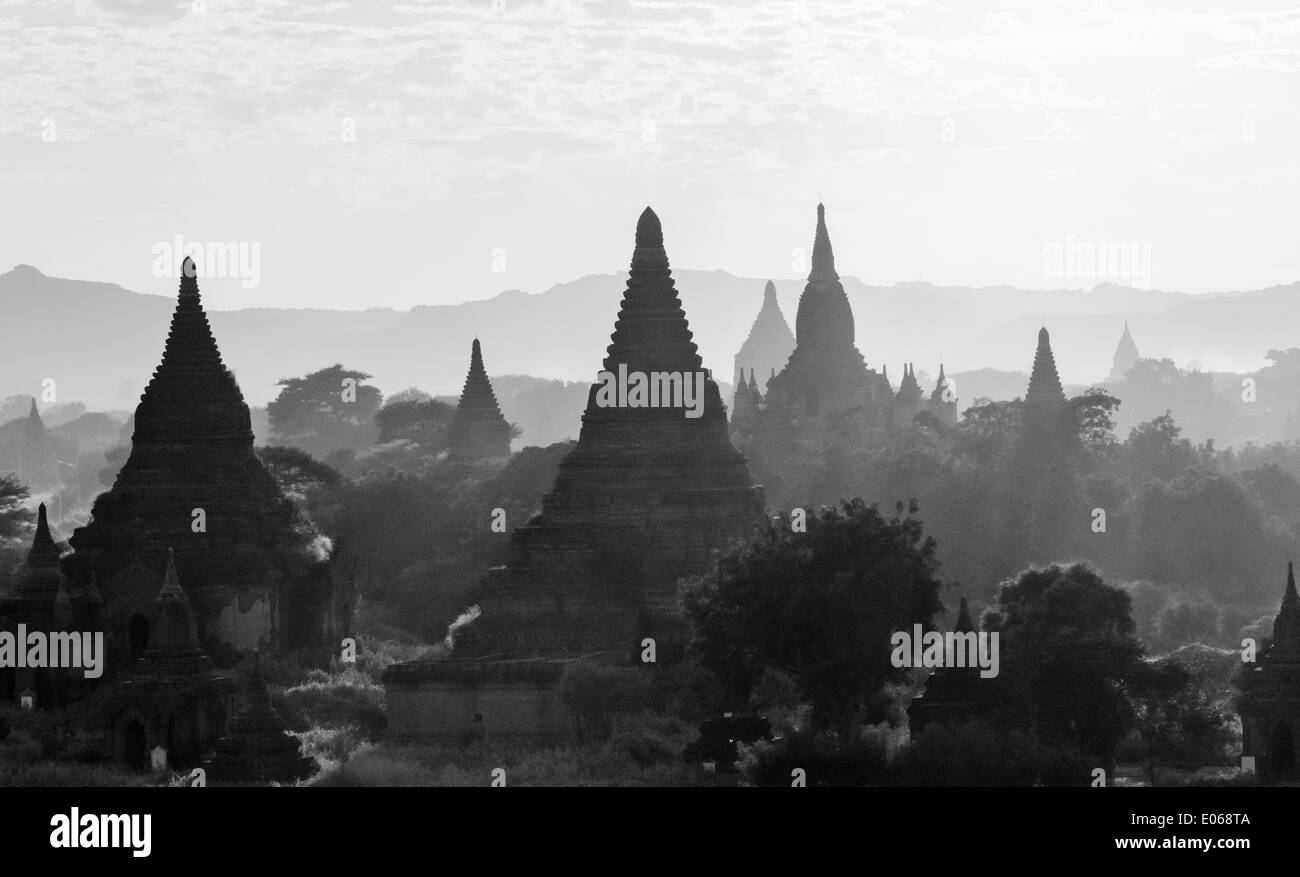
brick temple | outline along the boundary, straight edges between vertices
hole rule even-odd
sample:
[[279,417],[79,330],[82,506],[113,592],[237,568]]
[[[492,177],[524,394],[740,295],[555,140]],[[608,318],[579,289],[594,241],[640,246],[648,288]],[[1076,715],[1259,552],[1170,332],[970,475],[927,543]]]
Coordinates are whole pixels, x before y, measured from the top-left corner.
[[351,603],[345,590],[336,586],[326,551],[255,454],[249,410],[232,373],[225,366],[203,309],[193,262],[187,259],[162,359],[136,408],[131,452],[112,488],[95,500],[90,521],[71,536],[72,553],[61,558],[71,601],[82,600],[94,582],[103,601],[99,628],[106,631],[113,667],[128,667],[147,649],[157,589],[174,546],[176,568],[195,613],[200,644],[222,666],[231,664],[238,654],[261,648],[282,651],[334,644],[349,624]]
[[[748,538],[765,520],[762,488],[754,484],[744,456],[730,443],[726,410],[713,377],[705,378],[701,417],[685,417],[682,408],[598,405],[598,383],[591,386],[577,446],[562,460],[554,486],[543,499],[540,513],[512,531],[507,564],[490,570],[479,595],[482,615],[461,632],[452,658],[395,665],[385,675],[390,728],[396,735],[454,738],[492,736],[563,737],[572,730],[553,690],[566,662],[583,657],[622,664],[636,661],[646,637],[655,640],[659,661],[671,661],[683,651],[689,627],[678,606],[677,579],[705,571],[713,549]],[[648,207],[638,221],[630,274],[602,369],[609,372],[702,374],[704,367],[672,278],[659,219]]]

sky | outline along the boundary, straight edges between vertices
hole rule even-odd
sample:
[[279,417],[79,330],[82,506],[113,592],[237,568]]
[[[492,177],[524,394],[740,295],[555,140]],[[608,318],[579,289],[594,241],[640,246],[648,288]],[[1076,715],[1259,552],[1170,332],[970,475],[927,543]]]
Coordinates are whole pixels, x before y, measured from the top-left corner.
[[[174,295],[177,244],[233,244],[228,261],[209,246],[203,289],[209,307],[403,308],[486,298],[508,288],[536,292],[582,275],[626,270],[638,213],[649,203],[660,215],[672,265],[777,279],[805,276],[818,199],[823,200],[840,271],[877,285],[921,279],[943,284],[1089,288],[1102,279],[1186,292],[1261,288],[1300,279],[1300,250],[1294,239],[1300,192],[1300,3],[1235,0],[976,2],[574,0],[376,3],[116,0],[0,0],[0,271],[24,262],[55,276],[115,282],[138,291]],[[1089,258],[1108,249],[1132,262]]]

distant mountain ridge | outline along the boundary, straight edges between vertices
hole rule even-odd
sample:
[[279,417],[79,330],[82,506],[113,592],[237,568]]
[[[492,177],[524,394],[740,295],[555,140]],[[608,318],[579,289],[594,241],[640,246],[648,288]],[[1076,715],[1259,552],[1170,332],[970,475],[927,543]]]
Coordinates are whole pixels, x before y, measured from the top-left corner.
[[[873,367],[885,364],[896,382],[905,362],[915,363],[919,377],[933,379],[942,360],[951,376],[984,369],[1024,372],[1032,359],[1037,328],[1047,324],[1064,381],[1082,386],[1104,379],[1126,318],[1142,356],[1197,361],[1208,369],[1252,370],[1262,366],[1267,349],[1300,346],[1300,282],[1247,292],[1191,294],[1101,285],[1090,291],[947,287],[920,282],[870,287],[847,275],[843,282],[854,309],[858,346]],[[275,381],[339,363],[368,372],[387,395],[413,385],[433,394],[455,394],[464,378],[469,339],[480,337],[488,372],[587,382],[593,380],[610,339],[626,275],[589,275],[533,295],[513,289],[486,300],[395,310],[255,309],[220,311],[207,304],[214,333],[250,404],[264,404],[276,395]],[[59,401],[82,400],[91,410],[133,408],[159,360],[174,303],[171,297],[139,294],[113,284],[53,278],[28,265],[0,275],[0,396],[39,392],[44,378],[55,378]],[[705,363],[723,382],[730,379],[731,364],[762,302],[765,279],[737,277],[723,271],[674,270],[673,276]],[[774,279],[782,311],[792,325],[803,279]],[[843,253],[839,263],[851,263],[852,253]]]

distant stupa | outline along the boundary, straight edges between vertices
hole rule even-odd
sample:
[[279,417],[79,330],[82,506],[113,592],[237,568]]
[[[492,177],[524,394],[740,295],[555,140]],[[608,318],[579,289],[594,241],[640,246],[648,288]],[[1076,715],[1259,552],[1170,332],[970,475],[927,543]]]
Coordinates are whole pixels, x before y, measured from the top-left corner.
[[470,366],[450,429],[449,440],[451,457],[461,460],[480,460],[505,459],[510,456],[510,426],[502,415],[492,386],[485,369],[479,340],[475,338],[472,344]]
[[1129,369],[1135,366],[1140,357],[1139,352],[1129,330],[1127,322],[1125,320],[1124,329],[1113,358],[1112,368],[1108,377],[1109,381],[1113,382],[1122,380]]
[[738,385],[744,380],[746,374],[753,372],[764,375],[764,385],[757,389],[764,390],[771,375],[784,367],[795,347],[795,338],[778,304],[775,285],[770,279],[765,285],[763,302],[746,339],[734,359],[733,371]]

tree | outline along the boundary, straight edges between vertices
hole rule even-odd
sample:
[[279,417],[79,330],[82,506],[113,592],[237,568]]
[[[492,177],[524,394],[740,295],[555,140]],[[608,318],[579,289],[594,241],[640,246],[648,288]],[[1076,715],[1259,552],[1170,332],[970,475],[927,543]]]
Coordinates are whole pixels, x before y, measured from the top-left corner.
[[1189,468],[1195,465],[1197,457],[1190,441],[1181,437],[1181,429],[1175,422],[1170,412],[1166,412],[1150,421],[1142,423],[1133,429],[1125,446],[1125,454],[1131,466],[1139,476],[1167,481],[1180,475]]
[[750,543],[722,554],[710,574],[686,582],[682,595],[694,629],[692,651],[707,668],[715,672],[736,699],[747,699],[767,668],[786,672],[795,679],[819,726],[839,728],[844,734],[885,680],[902,676],[890,663],[891,633],[927,623],[941,607],[934,540],[924,535],[914,508],[888,519],[858,498],[807,515],[807,533],[794,533],[788,515]]
[[1112,773],[1114,752],[1135,718],[1128,694],[1144,677],[1143,653],[1131,614],[1131,600],[1126,591],[1106,583],[1087,563],[1030,568],[999,589],[997,606],[985,614],[983,629],[999,635],[1000,671],[991,692],[1000,724],[1032,732],[1045,743],[1065,745],[1096,760],[1095,765]]
[[447,448],[450,426],[456,411],[455,406],[429,398],[421,400],[417,399],[391,400],[373,416],[378,429],[378,442],[383,443],[398,441],[409,441],[416,445],[420,452],[427,455],[436,454]]
[[1107,392],[1104,387],[1090,387],[1084,394],[1070,400],[1081,440],[1086,448],[1093,453],[1108,453],[1116,447],[1117,443],[1115,432],[1115,413],[1121,404],[1120,400]]
[[25,503],[30,495],[28,488],[13,475],[0,474],[0,547],[16,543],[23,544],[27,539],[33,519],[31,512],[27,510]]
[[364,383],[371,375],[336,364],[300,378],[284,378],[276,383],[284,389],[268,406],[268,416],[272,432],[280,443],[296,447],[321,459],[336,450],[361,448],[373,442],[376,431],[372,420],[382,401],[382,395],[376,387]]

